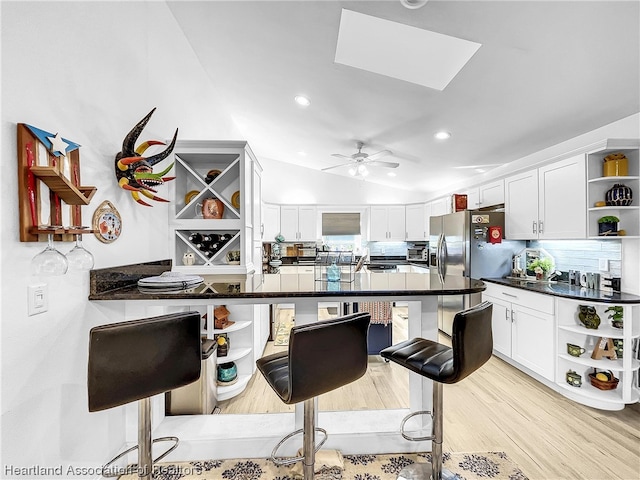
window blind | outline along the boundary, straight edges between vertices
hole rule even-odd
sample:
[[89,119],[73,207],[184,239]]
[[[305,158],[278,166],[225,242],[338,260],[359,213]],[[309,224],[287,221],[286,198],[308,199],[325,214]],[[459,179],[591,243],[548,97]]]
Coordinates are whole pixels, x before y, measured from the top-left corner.
[[322,235],[361,235],[360,222],[360,213],[322,213]]

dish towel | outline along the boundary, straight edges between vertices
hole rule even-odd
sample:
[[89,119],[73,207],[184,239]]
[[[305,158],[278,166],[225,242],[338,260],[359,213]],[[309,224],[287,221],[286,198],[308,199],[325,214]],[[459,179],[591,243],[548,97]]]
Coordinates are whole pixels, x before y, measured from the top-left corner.
[[371,324],[382,324],[386,325],[392,322],[393,311],[392,310],[392,302],[358,302],[358,311],[363,312],[367,312],[371,314]]

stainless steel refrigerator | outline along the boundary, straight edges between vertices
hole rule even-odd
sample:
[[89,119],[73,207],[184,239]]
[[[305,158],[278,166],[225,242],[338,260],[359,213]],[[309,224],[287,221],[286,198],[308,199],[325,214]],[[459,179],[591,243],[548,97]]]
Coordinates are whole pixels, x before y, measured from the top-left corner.
[[[432,284],[445,281],[451,276],[465,276],[478,279],[502,277],[511,273],[512,257],[525,248],[525,241],[504,241],[492,244],[487,241],[490,226],[500,226],[504,236],[504,212],[482,211],[462,211],[430,218],[430,231],[429,256],[430,280]],[[438,326],[441,331],[450,335],[454,317],[457,312],[480,303],[481,294],[459,296],[439,296]]]

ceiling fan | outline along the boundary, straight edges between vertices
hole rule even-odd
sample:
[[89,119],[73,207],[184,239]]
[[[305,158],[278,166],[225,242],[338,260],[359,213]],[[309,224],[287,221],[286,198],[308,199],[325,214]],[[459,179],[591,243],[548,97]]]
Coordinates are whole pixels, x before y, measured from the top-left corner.
[[353,167],[349,169],[349,173],[354,176],[357,175],[366,176],[368,173],[366,166],[376,166],[388,168],[397,168],[400,164],[396,162],[379,161],[379,158],[392,154],[391,150],[383,150],[373,154],[362,153],[362,148],[365,146],[363,142],[358,141],[356,144],[357,152],[349,156],[336,153],[332,154],[332,156],[345,159],[349,159],[349,162],[321,169],[324,171],[348,165]]

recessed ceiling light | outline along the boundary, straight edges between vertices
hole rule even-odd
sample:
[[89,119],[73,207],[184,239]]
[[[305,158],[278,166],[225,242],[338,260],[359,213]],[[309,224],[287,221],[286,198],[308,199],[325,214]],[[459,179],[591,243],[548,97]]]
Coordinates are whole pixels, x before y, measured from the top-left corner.
[[405,7],[411,9],[417,9],[423,7],[427,2],[427,0],[400,0],[400,3]]
[[302,151],[298,151],[298,153],[297,151],[298,155],[302,156],[306,156],[307,155],[306,152]]
[[394,172],[388,172],[387,175],[391,177],[395,177],[396,175],[396,173]]
[[300,95],[296,95],[295,98],[296,103],[297,103],[302,106],[308,106],[310,105],[310,101],[307,97]]
[[451,137],[451,133],[446,131],[439,131],[434,134],[434,136],[436,139],[443,140],[449,139]]

